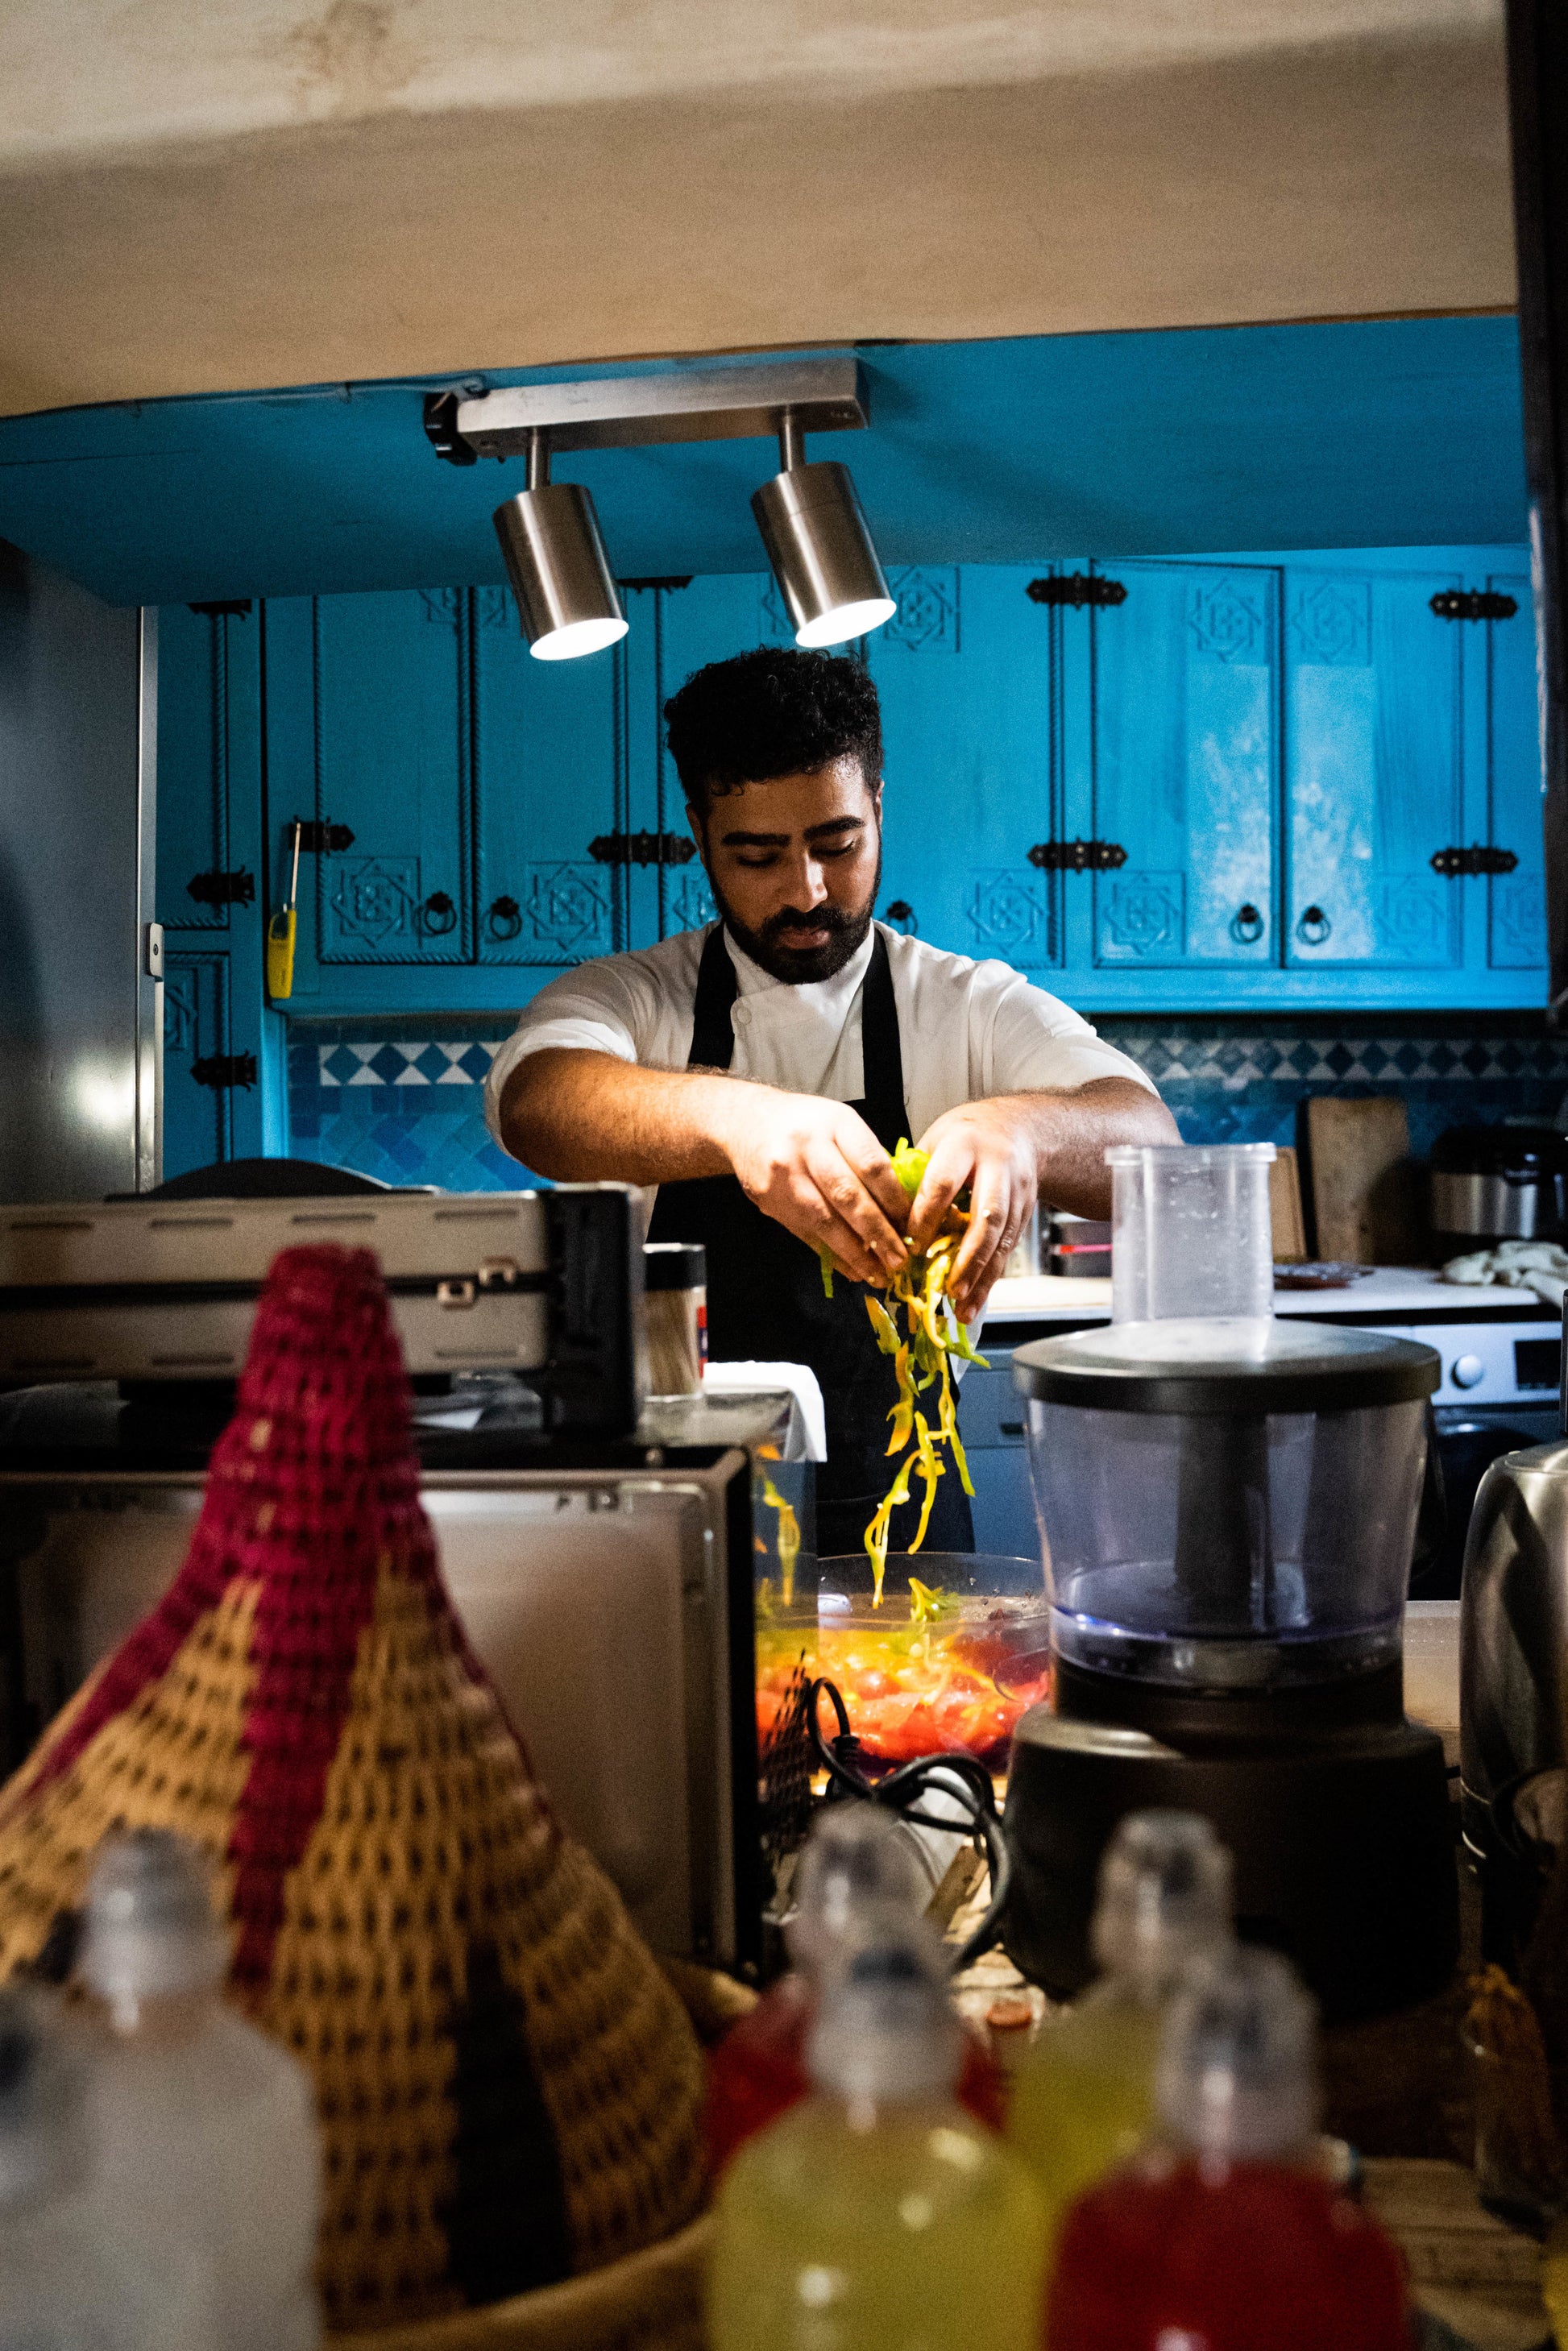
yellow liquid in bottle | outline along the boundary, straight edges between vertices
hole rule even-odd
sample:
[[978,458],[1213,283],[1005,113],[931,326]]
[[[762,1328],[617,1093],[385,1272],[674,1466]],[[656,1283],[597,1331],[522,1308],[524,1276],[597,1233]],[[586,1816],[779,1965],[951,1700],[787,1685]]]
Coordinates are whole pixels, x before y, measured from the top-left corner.
[[1011,2081],[1007,2137],[1029,2168],[1046,2202],[1050,2262],[1068,2209],[1079,2195],[1132,2156],[1155,2122],[1154,2085],[1164,2006],[1126,1997],[1091,1993],[1079,2006],[1045,2029]]
[[839,2102],[812,2097],[742,2149],[727,2173],[718,2197],[716,2240],[709,2275],[708,2325],[712,2351],[1038,2351],[1041,2337],[1044,2227],[1038,2193],[1021,2164],[954,2105],[940,2099],[883,2107],[867,2128],[856,2128]]

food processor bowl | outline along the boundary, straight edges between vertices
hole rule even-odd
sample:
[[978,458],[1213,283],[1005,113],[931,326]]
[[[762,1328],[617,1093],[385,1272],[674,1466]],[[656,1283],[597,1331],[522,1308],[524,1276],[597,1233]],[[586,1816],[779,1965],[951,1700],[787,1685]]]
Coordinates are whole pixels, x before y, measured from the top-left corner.
[[1398,1668],[1404,1604],[1425,1459],[1425,1401],[1441,1373],[1431,1348],[1372,1333],[1244,1319],[1197,1318],[1124,1324],[1024,1346],[1015,1353],[1015,1377],[1027,1396],[1029,1458],[1057,1657],[1073,1670],[1199,1693],[1258,1695]]

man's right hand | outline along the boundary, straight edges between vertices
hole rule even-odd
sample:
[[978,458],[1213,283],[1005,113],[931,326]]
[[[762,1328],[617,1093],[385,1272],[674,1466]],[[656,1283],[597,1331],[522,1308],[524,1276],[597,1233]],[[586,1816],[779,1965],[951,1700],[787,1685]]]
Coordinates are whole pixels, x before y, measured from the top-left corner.
[[905,1229],[910,1204],[886,1152],[859,1113],[848,1104],[733,1080],[734,1115],[724,1117],[720,1137],[734,1174],[754,1204],[813,1248],[827,1248],[836,1266],[852,1280],[882,1285],[906,1262]]

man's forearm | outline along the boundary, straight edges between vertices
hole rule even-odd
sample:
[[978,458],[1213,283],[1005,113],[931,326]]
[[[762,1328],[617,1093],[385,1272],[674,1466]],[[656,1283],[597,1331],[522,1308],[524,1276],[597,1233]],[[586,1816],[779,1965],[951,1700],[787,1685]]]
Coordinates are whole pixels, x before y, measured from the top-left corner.
[[649,1070],[606,1053],[575,1049],[549,1049],[525,1058],[506,1080],[499,1112],[505,1146],[536,1172],[558,1181],[611,1180],[649,1185],[728,1173],[732,1164],[726,1139],[730,1123],[743,1109],[737,1095],[763,1091],[719,1071]]
[[1028,1121],[1036,1142],[1041,1200],[1073,1215],[1099,1219],[1111,1217],[1111,1172],[1104,1163],[1105,1148],[1115,1144],[1175,1144],[1181,1139],[1171,1113],[1157,1097],[1130,1079],[1106,1078],[1071,1091],[1030,1092],[1004,1099]]

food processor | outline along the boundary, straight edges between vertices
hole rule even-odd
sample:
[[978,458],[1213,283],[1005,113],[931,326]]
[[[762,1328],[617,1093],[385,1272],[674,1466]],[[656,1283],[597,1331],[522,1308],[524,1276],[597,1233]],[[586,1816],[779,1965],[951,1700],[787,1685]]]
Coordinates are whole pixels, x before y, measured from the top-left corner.
[[1115,1231],[1112,1325],[1019,1348],[1014,1375],[1027,1400],[1029,1453],[1050,1604],[1054,1698],[1018,1724],[1005,1821],[1015,1880],[1005,1937],[1014,1961],[1053,1993],[1072,1993],[1092,1975],[1088,1937],[1099,1857],[1126,1812],[1166,1805],[1206,1815],[1235,1858],[1239,1932],[1287,1952],[1332,2018],[1377,2012],[1425,1995],[1451,1973],[1458,1938],[1454,1839],[1441,1739],[1403,1718],[1402,1620],[1426,1457],[1426,1404],[1441,1374],[1434,1350],[1377,1333],[1272,1319],[1267,1201],[1270,1145],[1113,1149]]

